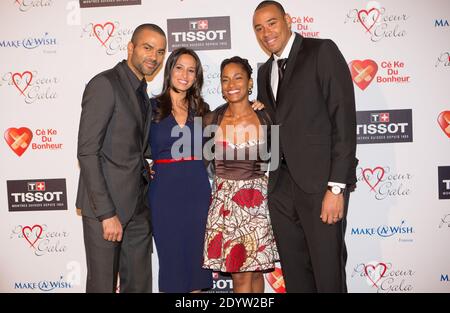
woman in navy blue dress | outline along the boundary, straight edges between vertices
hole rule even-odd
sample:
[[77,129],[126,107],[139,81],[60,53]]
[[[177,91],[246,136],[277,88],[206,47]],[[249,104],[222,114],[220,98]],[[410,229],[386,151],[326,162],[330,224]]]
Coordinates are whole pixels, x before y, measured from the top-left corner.
[[203,82],[203,72],[199,58],[193,50],[181,48],[172,52],[165,65],[163,92],[152,100],[153,118],[149,137],[152,154],[154,175],[148,194],[152,219],[153,233],[159,260],[159,292],[195,292],[212,287],[212,271],[202,268],[205,228],[211,194],[211,189],[206,169],[202,159],[202,137],[197,135],[198,142],[194,142],[194,127],[198,127],[197,131],[201,133],[202,122],[193,119],[202,116],[210,110],[200,95]]

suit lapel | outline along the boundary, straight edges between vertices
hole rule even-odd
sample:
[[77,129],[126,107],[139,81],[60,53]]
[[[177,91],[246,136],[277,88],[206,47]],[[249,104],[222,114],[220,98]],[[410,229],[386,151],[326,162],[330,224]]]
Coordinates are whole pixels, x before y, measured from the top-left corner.
[[147,115],[145,121],[144,131],[143,142],[144,152],[148,143],[149,134],[151,122],[152,120],[153,106],[151,102],[153,100],[150,100],[149,106],[147,110]]
[[271,77],[273,61],[273,54],[267,62],[267,73],[264,74],[264,77],[266,77],[266,87],[267,93],[271,102],[272,108],[275,109],[276,107],[276,100],[274,95],[273,92],[271,84]]
[[140,105],[137,98],[136,93],[136,92],[133,88],[125,71],[123,67],[123,66],[127,66],[123,61],[116,66],[117,72],[120,78],[120,82],[123,88],[126,93],[126,97],[130,100],[132,110],[135,114],[139,124],[140,129],[143,130],[144,126],[144,118],[142,115]]
[[288,82],[289,82],[292,76],[295,66],[299,52],[302,48],[303,36],[296,34],[291,50],[289,54],[287,63],[286,64],[286,68],[283,79],[282,83],[278,87],[279,91],[278,94],[280,99],[278,99],[277,106],[280,107],[280,106],[286,98]]

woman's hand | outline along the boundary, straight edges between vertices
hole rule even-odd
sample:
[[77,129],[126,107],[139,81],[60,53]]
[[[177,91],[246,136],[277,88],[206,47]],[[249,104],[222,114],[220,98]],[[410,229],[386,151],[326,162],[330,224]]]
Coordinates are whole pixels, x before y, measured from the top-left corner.
[[252,105],[252,109],[256,111],[257,110],[261,110],[265,108],[265,105],[261,102],[257,100],[256,99]]

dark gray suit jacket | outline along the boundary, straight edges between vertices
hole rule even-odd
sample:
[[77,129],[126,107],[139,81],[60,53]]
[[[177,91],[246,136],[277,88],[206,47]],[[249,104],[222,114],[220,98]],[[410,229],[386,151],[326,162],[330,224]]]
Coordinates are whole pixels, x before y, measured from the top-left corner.
[[124,60],[111,69],[96,75],[87,85],[83,94],[81,115],[78,138],[78,158],[81,170],[80,174],[76,206],[81,209],[83,216],[96,218],[100,220],[117,214],[122,224],[127,223],[133,215],[136,210],[146,209],[146,193],[148,186],[145,169],[147,164],[145,158],[150,158],[150,150],[148,144],[148,136],[152,110],[148,109],[147,118],[143,116],[139,103],[126,71],[127,64]]

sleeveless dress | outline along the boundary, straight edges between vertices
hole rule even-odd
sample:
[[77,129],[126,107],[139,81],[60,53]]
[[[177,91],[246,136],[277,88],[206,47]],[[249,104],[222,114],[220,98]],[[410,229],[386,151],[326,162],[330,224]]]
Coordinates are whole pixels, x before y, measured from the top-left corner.
[[[151,211],[153,234],[159,260],[159,292],[183,293],[201,289],[212,288],[212,271],[202,268],[202,260],[206,220],[211,194],[211,188],[206,169],[201,155],[193,156],[194,149],[182,154],[187,160],[179,161],[175,160],[170,151],[180,137],[171,137],[171,132],[174,127],[179,127],[173,115],[169,116],[157,123],[152,122],[149,139],[154,162],[153,169],[155,173],[148,192],[148,199]],[[189,142],[193,148],[194,123],[193,119],[188,119],[187,124],[180,129],[191,132]],[[152,99],[152,106],[156,105]]]
[[[213,183],[212,201],[210,206],[206,228],[203,267],[217,271],[226,272],[267,271],[273,269],[279,258],[268,211],[267,198],[267,190],[268,178],[262,170],[260,164],[263,163],[259,157],[259,146],[266,142],[260,140],[256,140],[237,145],[224,141],[215,141],[216,156],[223,155],[222,160],[215,159],[216,174]],[[241,156],[240,160],[236,159],[239,154]],[[233,156],[230,161],[229,156]]]

